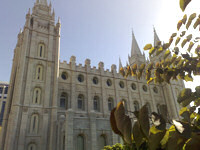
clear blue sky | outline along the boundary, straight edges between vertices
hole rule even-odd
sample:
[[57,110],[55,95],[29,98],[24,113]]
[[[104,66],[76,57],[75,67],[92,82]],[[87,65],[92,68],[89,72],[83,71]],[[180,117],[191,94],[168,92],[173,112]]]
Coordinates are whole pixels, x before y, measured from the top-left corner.
[[[184,15],[179,8],[179,0],[52,0],[52,6],[55,10],[56,16],[61,18],[61,48],[60,46],[61,61],[65,60],[69,63],[69,59],[73,54],[77,59],[77,64],[82,63],[83,65],[86,58],[91,59],[91,66],[97,66],[100,61],[103,61],[105,65],[105,69],[109,69],[112,64],[118,64],[119,57],[120,55],[123,65],[126,65],[127,58],[131,48],[131,32],[133,28],[136,38],[141,49],[142,50],[145,44],[153,42],[153,25],[154,25],[161,40],[163,41],[167,41],[172,32],[176,32],[176,22]],[[25,16],[29,8],[32,8],[36,0],[1,0],[0,5],[0,16],[1,20],[0,27],[0,81],[9,81],[12,63],[13,53],[17,40],[17,35],[21,28],[23,28],[25,21]],[[200,4],[199,0],[194,0],[185,11],[191,13],[194,11],[198,12]]]

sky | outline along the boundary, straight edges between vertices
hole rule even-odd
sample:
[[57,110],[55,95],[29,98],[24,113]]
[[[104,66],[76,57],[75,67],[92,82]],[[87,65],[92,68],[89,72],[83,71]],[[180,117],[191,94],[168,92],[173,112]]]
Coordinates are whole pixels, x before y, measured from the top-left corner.
[[[140,48],[142,52],[144,45],[148,43],[153,43],[153,26],[154,26],[161,41],[167,41],[173,32],[176,32],[176,23],[181,19],[184,14],[179,7],[179,0],[52,0],[52,8],[55,8],[56,20],[60,16],[61,22],[60,60],[69,62],[70,58],[72,55],[76,56],[76,63],[84,64],[85,59],[89,58],[91,61],[91,66],[97,66],[100,61],[104,62],[105,69],[110,69],[111,65],[115,63],[118,67],[120,57],[123,65],[126,65],[126,61],[128,61],[128,54],[130,54],[131,50],[132,31],[133,31]],[[32,8],[36,0],[0,0],[0,19],[1,17],[0,27],[0,81],[5,81],[9,82],[11,70],[14,49],[17,42],[17,35],[22,27],[22,30],[25,22],[25,16],[29,8]],[[199,0],[193,0],[191,4],[186,9],[185,13],[190,14],[194,12],[199,12],[199,8],[200,4]],[[199,82],[198,78],[195,78],[194,83],[190,82],[186,83],[186,87],[195,87]]]

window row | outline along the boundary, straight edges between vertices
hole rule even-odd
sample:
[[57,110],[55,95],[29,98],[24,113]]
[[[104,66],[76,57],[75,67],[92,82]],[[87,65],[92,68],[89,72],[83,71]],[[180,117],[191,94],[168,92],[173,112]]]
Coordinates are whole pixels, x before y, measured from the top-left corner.
[[[61,77],[63,80],[67,80],[68,76],[67,72],[62,72]],[[77,78],[77,79],[79,82],[83,82],[84,80],[84,76],[81,74],[79,74]],[[97,77],[93,77],[92,82],[93,80],[93,84],[97,85],[99,83],[99,79]],[[125,83],[122,81],[119,82],[119,87],[122,88],[126,87],[125,86]],[[111,79],[107,79],[106,84],[107,82],[107,86],[112,86],[112,82]],[[136,85],[137,84],[133,83],[131,85],[132,90],[136,90],[137,88],[136,89]],[[144,85],[142,87],[145,92],[147,92],[147,87],[148,86]],[[158,93],[158,89],[155,87],[154,86],[153,91],[156,93]]]

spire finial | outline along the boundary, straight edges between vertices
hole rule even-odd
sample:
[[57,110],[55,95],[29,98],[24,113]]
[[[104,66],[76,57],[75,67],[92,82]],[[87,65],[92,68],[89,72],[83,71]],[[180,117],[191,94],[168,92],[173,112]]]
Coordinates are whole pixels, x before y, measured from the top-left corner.
[[119,72],[121,67],[122,69],[122,63],[120,57],[119,58]]
[[60,17],[58,17],[58,22],[56,22],[60,24],[61,22],[60,21]]
[[154,38],[154,46],[156,46],[158,42],[159,40],[160,42],[160,40],[157,34],[155,27],[153,25]]
[[29,7],[28,14],[29,16],[30,14],[30,9]]
[[135,37],[133,30],[132,31],[132,42],[131,53],[131,57],[134,56],[142,56],[140,49],[136,40]]
[[39,3],[39,0],[36,0],[36,3]]

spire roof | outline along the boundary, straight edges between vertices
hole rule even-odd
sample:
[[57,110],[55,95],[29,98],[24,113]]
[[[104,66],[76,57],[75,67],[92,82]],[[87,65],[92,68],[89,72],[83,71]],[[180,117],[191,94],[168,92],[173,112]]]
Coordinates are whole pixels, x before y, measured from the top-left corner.
[[131,53],[131,57],[134,56],[142,56],[141,52],[135,37],[133,31],[132,32],[132,42]]
[[158,41],[160,41],[160,40],[155,29],[155,27],[153,27],[154,35],[154,46],[156,46]]
[[121,67],[122,69],[122,63],[120,57],[119,58],[119,71],[120,69]]

